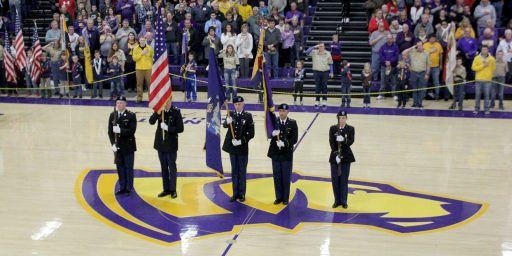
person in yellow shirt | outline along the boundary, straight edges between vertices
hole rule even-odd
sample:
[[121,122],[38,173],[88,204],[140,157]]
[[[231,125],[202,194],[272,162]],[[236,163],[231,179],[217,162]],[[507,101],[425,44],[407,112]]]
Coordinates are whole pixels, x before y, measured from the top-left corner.
[[455,35],[455,39],[458,40],[464,35],[464,32],[466,28],[469,28],[470,30],[470,37],[475,38],[476,38],[476,35],[474,30],[472,27],[470,22],[468,18],[464,17],[457,29],[456,28]]
[[233,1],[229,0],[222,0],[218,1],[219,10],[225,15],[226,15],[228,11],[232,8],[235,3]]
[[490,95],[492,83],[493,74],[496,67],[496,62],[493,56],[490,55],[488,46],[484,45],[481,48],[481,53],[474,58],[472,65],[472,69],[475,73],[475,107],[474,114],[478,114],[480,110],[480,99],[483,90],[484,96],[484,110],[486,115],[490,114],[489,107],[490,109]]
[[143,86],[145,81],[147,87],[149,87],[153,63],[154,50],[151,46],[146,44],[146,38],[140,36],[139,40],[139,44],[133,49],[133,59],[136,64],[136,78],[137,82],[136,86],[137,94],[137,103],[142,102],[143,90]]
[[248,4],[248,0],[242,0],[242,4],[239,4],[236,6],[240,15],[241,16],[244,23],[247,22],[249,17],[252,16],[253,12],[252,10],[252,6]]
[[[440,75],[442,67],[442,63],[443,49],[441,45],[437,40],[436,34],[430,34],[428,42],[424,44],[424,48],[426,52],[430,54],[431,65],[430,66],[430,77],[432,81],[434,87],[435,95],[434,97],[436,101],[439,100],[439,96],[440,94],[441,88],[439,88],[440,84]],[[443,88],[444,99],[448,101],[449,95],[445,88]]]

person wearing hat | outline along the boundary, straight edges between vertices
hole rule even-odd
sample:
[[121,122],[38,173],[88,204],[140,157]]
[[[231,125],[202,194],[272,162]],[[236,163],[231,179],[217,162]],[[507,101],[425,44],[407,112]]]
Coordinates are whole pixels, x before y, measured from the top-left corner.
[[335,208],[341,205],[345,210],[348,206],[347,202],[348,188],[348,179],[350,172],[350,167],[352,162],[356,162],[350,146],[354,143],[355,137],[355,131],[354,127],[347,124],[347,112],[344,110],[340,110],[337,115],[337,124],[331,126],[329,132],[329,143],[331,148],[331,152],[329,160],[331,169],[331,173],[332,183],[335,201],[332,207]]
[[244,100],[242,96],[238,96],[233,99],[235,110],[230,112],[223,124],[223,128],[229,128],[226,134],[222,149],[230,155],[231,168],[232,172],[232,176],[233,194],[229,202],[233,202],[238,199],[241,203],[245,201],[246,183],[246,178],[248,159],[248,143],[253,138],[255,133],[252,115],[244,110]]
[[178,147],[178,134],[183,132],[184,130],[183,120],[180,109],[172,105],[172,97],[165,105],[163,110],[164,114],[160,113],[154,112],[148,121],[152,125],[158,122],[157,128],[155,134],[154,147],[157,151],[161,166],[163,185],[163,190],[157,197],[163,197],[169,195],[173,198],[177,197],[176,187],[177,177],[177,170],[176,163]]
[[293,156],[294,146],[297,142],[298,138],[298,127],[296,121],[288,117],[289,106],[284,103],[279,105],[279,117],[277,117],[277,127],[272,133],[272,137],[267,156],[272,159],[272,164],[274,184],[276,199],[273,204],[283,203],[283,205],[287,205],[289,201],[290,187],[293,162]]
[[133,177],[134,155],[136,148],[136,142],[135,135],[137,124],[136,114],[126,109],[127,103],[126,97],[120,95],[116,100],[116,106],[114,111],[110,115],[108,125],[108,133],[112,149],[115,155],[115,165],[116,163],[119,179],[119,189],[116,193],[116,195],[124,194],[129,195],[133,187]]

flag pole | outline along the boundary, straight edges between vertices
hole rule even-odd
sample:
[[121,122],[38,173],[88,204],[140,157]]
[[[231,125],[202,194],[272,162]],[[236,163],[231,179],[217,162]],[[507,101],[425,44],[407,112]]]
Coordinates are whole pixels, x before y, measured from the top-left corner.
[[[224,103],[225,105],[226,111],[226,115],[227,117],[231,117],[229,111],[229,105],[226,99]],[[233,139],[235,139],[235,136],[233,127],[232,123],[229,124],[231,133]]]

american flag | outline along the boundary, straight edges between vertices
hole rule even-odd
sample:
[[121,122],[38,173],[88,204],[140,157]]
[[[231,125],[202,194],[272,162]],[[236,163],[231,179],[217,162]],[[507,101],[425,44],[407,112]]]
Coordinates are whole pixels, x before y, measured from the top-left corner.
[[156,24],[154,60],[152,68],[152,72],[150,81],[149,100],[149,105],[154,111],[159,112],[170,97],[172,92],[171,83],[169,74],[168,57],[161,12],[159,7],[158,11]]
[[7,31],[6,29],[4,34],[5,36],[4,57],[4,67],[5,65],[6,78],[7,82],[11,82],[15,83],[17,82],[13,56],[11,54],[10,48],[10,43]]
[[17,13],[16,17],[15,28],[16,36],[15,40],[16,60],[16,65],[20,71],[27,66],[27,57],[26,55],[24,42],[23,35],[21,27],[21,21],[19,13]]
[[40,56],[42,55],[42,49],[40,43],[39,36],[38,38],[37,25],[35,21],[34,22],[34,31],[32,48],[33,52],[32,61],[32,68],[31,77],[32,81],[37,81],[41,75],[42,71],[40,60]]

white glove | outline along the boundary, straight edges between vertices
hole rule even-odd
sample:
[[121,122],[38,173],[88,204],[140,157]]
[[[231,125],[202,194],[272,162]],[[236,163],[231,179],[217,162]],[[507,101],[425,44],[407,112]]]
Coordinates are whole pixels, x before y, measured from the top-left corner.
[[113,132],[117,134],[120,134],[121,133],[121,129],[120,129],[119,125],[115,125],[117,126],[113,126]]
[[164,131],[168,131],[168,125],[162,122],[160,126],[162,130],[163,129]]
[[285,146],[285,143],[282,141],[277,141],[276,143],[279,148],[281,148]]
[[232,117],[227,117],[226,120],[226,122],[228,125],[232,123],[233,120]]
[[336,162],[338,165],[341,161],[341,158],[338,156],[336,156]]
[[280,132],[280,130],[273,130],[272,132],[272,136],[275,137],[275,136],[279,136]]
[[118,147],[114,144],[112,146],[112,150],[114,153],[118,151]]
[[236,146],[240,146],[242,144],[241,140],[239,140],[233,139],[232,142],[233,145]]
[[343,142],[345,139],[343,136],[339,135],[336,137],[336,141],[339,142]]

